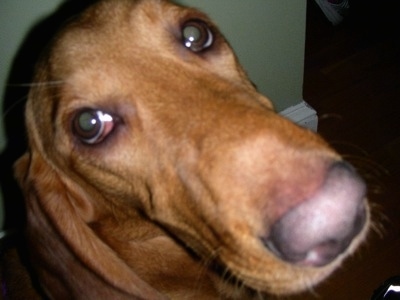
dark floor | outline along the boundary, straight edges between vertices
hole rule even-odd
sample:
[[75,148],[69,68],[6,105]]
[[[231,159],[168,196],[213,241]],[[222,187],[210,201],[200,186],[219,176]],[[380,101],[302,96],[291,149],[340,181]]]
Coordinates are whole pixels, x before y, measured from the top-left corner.
[[[337,272],[328,280],[315,289],[316,299],[370,299],[373,292],[385,279],[394,275],[400,275],[400,29],[397,15],[400,11],[398,1],[353,1],[350,13],[344,23],[337,27],[332,27],[312,0],[308,0],[308,7],[304,94],[304,99],[316,109],[320,117],[319,132],[357,167],[368,183],[376,230],[372,232],[366,245]],[[314,299],[310,295],[292,298],[295,299]]]

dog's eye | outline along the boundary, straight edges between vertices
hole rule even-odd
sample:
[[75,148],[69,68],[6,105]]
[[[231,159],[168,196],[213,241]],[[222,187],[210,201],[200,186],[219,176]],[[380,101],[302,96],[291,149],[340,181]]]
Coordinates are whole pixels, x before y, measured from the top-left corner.
[[182,28],[182,35],[184,46],[194,52],[199,52],[205,49],[210,47],[213,43],[214,37],[211,30],[208,25],[204,22],[199,20],[192,20],[187,22],[186,22]]
[[81,111],[76,114],[73,120],[73,131],[76,136],[83,142],[87,144],[93,144],[100,143],[111,132],[114,127],[114,120],[111,115],[98,110],[86,109]]

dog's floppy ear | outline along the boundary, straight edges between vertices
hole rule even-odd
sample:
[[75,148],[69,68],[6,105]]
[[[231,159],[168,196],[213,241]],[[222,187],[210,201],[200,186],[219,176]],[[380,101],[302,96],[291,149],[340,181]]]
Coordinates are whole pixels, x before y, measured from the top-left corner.
[[[26,231],[30,252],[33,252],[31,259],[34,266],[37,261],[37,270],[40,281],[44,282],[47,287],[51,286],[53,290],[60,296],[85,298],[97,291],[98,295],[111,299],[137,298],[142,299],[166,299],[136,275],[90,228],[83,216],[93,215],[90,199],[85,199],[84,191],[75,183],[64,177],[62,172],[51,166],[36,149],[23,155],[15,164],[15,175],[25,195],[27,214],[27,227]],[[78,294],[71,295],[68,286],[73,287]],[[59,264],[60,258],[64,263]]]

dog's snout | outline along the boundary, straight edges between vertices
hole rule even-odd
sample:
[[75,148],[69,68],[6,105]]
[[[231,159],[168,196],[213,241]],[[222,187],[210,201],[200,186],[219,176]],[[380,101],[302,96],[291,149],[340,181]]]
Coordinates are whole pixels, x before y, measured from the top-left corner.
[[271,228],[268,238],[262,240],[268,248],[283,260],[296,264],[316,267],[323,266],[331,262],[349,247],[352,241],[361,231],[365,224],[367,217],[365,201],[366,185],[349,164],[343,162],[333,163],[326,173],[325,178],[322,184],[311,197],[291,209],[280,217]]

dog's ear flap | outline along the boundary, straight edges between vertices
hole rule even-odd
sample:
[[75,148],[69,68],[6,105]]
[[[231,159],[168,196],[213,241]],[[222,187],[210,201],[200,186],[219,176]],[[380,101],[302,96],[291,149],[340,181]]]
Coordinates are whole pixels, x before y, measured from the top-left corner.
[[52,187],[50,182],[46,183],[46,179],[51,180],[64,176],[58,172],[49,165],[44,158],[37,154],[35,150],[31,152],[27,152],[17,160],[14,166],[14,175],[24,193],[29,193],[32,183],[39,193],[42,190],[50,192],[55,192],[59,195],[64,194],[69,196],[70,202],[73,206],[76,213],[87,223],[89,223],[95,220],[95,210],[93,204],[79,186],[65,176],[60,185],[60,191],[54,191],[54,186]]
[[63,260],[68,266],[68,272],[62,280],[69,281],[64,285],[76,287],[83,298],[89,290],[98,289],[100,294],[105,295],[109,298],[118,299],[128,297],[136,299],[166,299],[145,282],[116,255],[111,248],[100,239],[89,226],[82,216],[93,215],[93,211],[82,213],[82,210],[93,210],[88,203],[89,199],[76,199],[83,196],[77,186],[73,187],[73,182],[63,177],[57,170],[47,163],[45,158],[40,155],[39,151],[33,151],[25,154],[17,161],[14,167],[15,175],[25,195],[27,215],[27,236],[32,242],[32,249],[35,253],[33,258],[40,267],[40,258],[48,269],[52,269],[57,273],[65,273],[65,266],[60,266],[59,259]]

